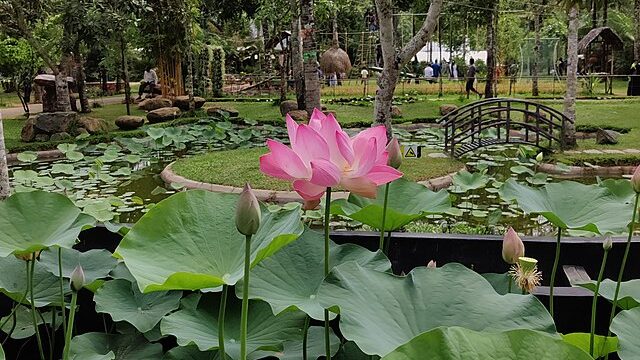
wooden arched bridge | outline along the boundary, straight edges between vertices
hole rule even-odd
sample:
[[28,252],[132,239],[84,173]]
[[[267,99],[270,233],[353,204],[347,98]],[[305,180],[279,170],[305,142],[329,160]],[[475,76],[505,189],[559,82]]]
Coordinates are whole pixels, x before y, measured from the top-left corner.
[[439,120],[445,134],[445,150],[453,156],[458,157],[480,148],[500,144],[525,144],[535,146],[542,149],[551,150],[556,143],[560,148],[564,148],[564,128],[571,120],[559,111],[548,106],[538,103],[521,99],[501,98],[492,98],[470,103],[449,113]]

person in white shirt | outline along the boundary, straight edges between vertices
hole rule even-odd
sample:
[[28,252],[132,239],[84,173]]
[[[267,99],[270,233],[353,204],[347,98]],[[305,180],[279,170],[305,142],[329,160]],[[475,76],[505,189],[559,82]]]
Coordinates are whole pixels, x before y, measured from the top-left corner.
[[149,67],[148,69],[144,71],[143,81],[141,83],[139,90],[139,95],[137,99],[141,99],[147,88],[149,93],[153,94],[153,87],[158,83],[158,78],[156,72],[153,68]]
[[427,64],[424,70],[424,77],[427,81],[432,82],[434,79],[434,71],[430,64]]
[[364,67],[361,71],[361,83],[363,84],[367,83],[369,74],[368,70],[365,68]]

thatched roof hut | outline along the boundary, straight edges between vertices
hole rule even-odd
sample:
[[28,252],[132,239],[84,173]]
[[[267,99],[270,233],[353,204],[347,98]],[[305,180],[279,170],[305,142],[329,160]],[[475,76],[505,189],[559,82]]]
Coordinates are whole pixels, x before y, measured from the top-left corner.
[[333,37],[332,46],[321,55],[320,60],[320,69],[326,74],[337,73],[335,74],[349,73],[352,67],[350,59],[347,53],[342,49],[339,46],[337,27],[337,21],[334,16],[333,25]]
[[599,43],[603,44],[608,47],[612,50],[622,50],[624,45],[622,39],[616,34],[614,30],[608,27],[601,27],[593,29],[579,41],[578,46],[578,53],[585,53],[592,44]]

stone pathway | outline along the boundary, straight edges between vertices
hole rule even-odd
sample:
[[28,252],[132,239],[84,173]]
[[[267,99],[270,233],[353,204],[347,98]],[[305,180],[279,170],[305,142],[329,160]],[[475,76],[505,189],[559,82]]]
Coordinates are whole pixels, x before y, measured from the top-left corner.
[[582,154],[580,153],[589,154],[640,154],[640,149],[621,149],[623,150],[615,149],[601,149],[603,150],[595,149],[588,149],[586,150],[568,150],[563,152],[566,154]]
[[[12,107],[10,108],[0,108],[0,113],[3,119],[10,119],[20,117],[24,115],[24,111],[22,107]],[[97,102],[103,105],[117,104],[122,102],[124,98],[124,95],[118,95],[116,96],[104,97],[93,99],[89,99],[90,103]],[[29,106],[31,114],[34,114],[42,112],[42,104],[30,104]],[[80,106],[78,103],[78,108]]]

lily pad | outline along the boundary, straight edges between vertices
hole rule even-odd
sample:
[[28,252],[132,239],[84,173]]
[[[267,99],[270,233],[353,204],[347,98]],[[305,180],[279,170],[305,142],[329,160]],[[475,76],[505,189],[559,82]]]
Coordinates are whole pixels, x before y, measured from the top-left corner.
[[548,184],[540,188],[532,188],[518,183],[510,178],[500,190],[500,196],[505,200],[511,201],[515,200],[520,208],[526,213],[542,215],[554,225],[563,229],[584,230],[599,234],[620,233],[625,232],[631,216],[632,205],[623,203],[607,189],[596,185],[587,185],[570,181]]
[[[635,279],[630,281],[622,282],[621,284],[618,297],[617,306],[625,310],[628,310],[640,306],[640,279]],[[615,289],[618,283],[609,279],[604,279],[601,283],[598,293],[599,295],[612,302],[615,294]],[[583,283],[571,284],[583,287],[593,292],[595,291],[596,281],[592,281]]]
[[71,340],[70,351],[70,359],[77,360],[157,360],[162,358],[162,345],[149,343],[142,335],[131,335],[96,333],[95,332],[76,336]]
[[534,175],[534,171],[528,167],[520,165],[516,165],[518,166],[512,166],[510,169],[511,172],[517,174],[525,174]]
[[485,187],[490,180],[490,177],[485,174],[481,172],[477,172],[471,173],[465,170],[463,170],[453,175],[453,186],[460,190],[462,192],[467,192],[467,191],[481,188]]
[[[283,360],[298,360],[303,359],[303,343],[301,338],[295,340],[283,342],[283,351],[274,352],[262,351],[257,351],[248,356],[248,360],[255,360],[273,357]],[[324,327],[317,326],[313,326],[308,329],[307,344],[307,359],[317,359],[325,354],[325,350]],[[340,339],[334,334],[332,329],[330,329],[330,346],[332,357],[337,353],[340,347]]]
[[0,203],[0,258],[13,254],[26,254],[42,250],[48,247],[56,245],[68,248],[72,246],[83,228],[94,224],[94,219],[87,215],[82,214],[78,208],[64,195],[39,191],[16,193]]
[[165,360],[206,360],[217,359],[216,354],[218,353],[215,351],[208,351],[204,352],[199,350],[194,344],[189,346],[182,346],[176,347],[170,350],[166,353],[162,359]]
[[[123,259],[132,275],[136,278],[139,287],[142,292],[165,290],[194,290],[217,287],[224,284],[233,285],[243,276],[244,266],[244,250],[245,238],[237,230],[235,224],[235,209],[238,199],[238,195],[213,193],[206,191],[197,190],[178,193],[162,201],[152,208],[137,222],[124,238],[116,250],[116,255]],[[260,228],[252,240],[252,265],[271,255],[287,244],[297,239],[303,231],[299,208],[292,210],[272,213],[264,208]]]
[[[6,334],[11,333],[11,339],[27,339],[35,334],[31,312],[31,309],[27,307],[18,305],[18,306],[15,312],[15,325],[13,319],[8,315],[0,320],[5,325],[0,329]],[[37,321],[38,325],[44,324],[46,320],[46,324],[50,327],[52,314],[51,312],[41,313],[42,317],[37,316]],[[56,323],[56,329],[62,324],[62,317],[59,312],[57,312]]]
[[[15,301],[19,301],[23,299],[24,294],[27,293],[27,296],[23,303],[28,304],[31,297],[27,291],[27,278],[26,261],[11,256],[0,259],[0,290],[6,295]],[[36,307],[46,306],[51,304],[60,305],[60,281],[58,277],[52,274],[38,261],[34,265],[34,283],[33,296]],[[68,279],[64,279],[63,288],[66,291],[70,291]]]
[[492,332],[524,328],[546,332],[555,333],[555,326],[552,318],[543,305],[533,295],[499,295],[483,277],[462,265],[453,263],[434,269],[423,267],[415,268],[405,278],[364,268],[353,262],[348,262],[334,268],[320,287],[319,294],[321,306],[340,312],[340,330],[345,338],[355,342],[366,354],[383,356],[422,333],[441,326],[462,326],[471,330]]
[[19,153],[18,152],[17,157],[18,161],[26,163],[31,163],[37,160],[38,156],[37,153],[30,151],[27,151]]
[[640,358],[640,339],[638,335],[640,332],[640,307],[637,307],[630,310],[624,310],[617,314],[610,327],[611,331],[617,335],[619,343],[619,348],[618,355],[623,360],[631,360]]
[[[99,279],[107,277],[111,271],[116,267],[117,261],[108,250],[100,249],[95,249],[83,252],[73,249],[61,249],[62,265],[62,276],[69,279],[71,273],[78,265],[82,266],[85,276],[85,284],[90,284]],[[49,249],[42,252],[40,259],[40,264],[47,270],[55,276],[59,276],[58,249]]]
[[[324,309],[319,303],[317,292],[324,279],[324,249],[323,234],[307,229],[298,240],[290,244],[271,257],[258,264],[252,271],[249,294],[251,299],[260,299],[269,303],[274,314],[278,314],[288,309],[293,308],[299,309],[315,319],[320,320],[324,318]],[[334,267],[348,261],[354,261],[365,267],[381,271],[388,271],[391,267],[389,260],[380,252],[371,252],[364,248],[353,244],[340,245],[330,242],[330,266]],[[242,286],[236,286],[236,293],[239,298],[242,294]]]
[[[452,209],[448,193],[444,190],[435,193],[422,185],[401,178],[389,184],[387,216],[385,223],[385,231],[395,231],[415,220],[430,214],[442,214]],[[382,218],[385,186],[380,186],[378,190],[376,199],[371,199],[351,194],[347,200],[337,200],[331,203],[331,213],[345,216],[378,229],[382,228]]]
[[[618,347],[618,339],[615,337],[609,337],[598,335],[594,335],[594,358],[596,359],[604,357],[608,354],[617,352]],[[590,333],[572,333],[568,334],[562,335],[564,341],[588,353],[590,350]]]
[[542,360],[556,360],[560,359],[573,360],[588,360],[592,359],[589,354],[555,337],[531,330],[521,329],[495,333],[480,332],[460,327],[441,327],[419,335],[382,358],[382,360],[448,359],[496,359],[527,360],[531,359]]

